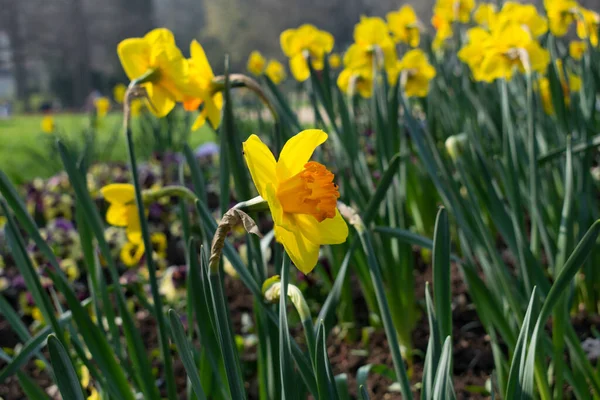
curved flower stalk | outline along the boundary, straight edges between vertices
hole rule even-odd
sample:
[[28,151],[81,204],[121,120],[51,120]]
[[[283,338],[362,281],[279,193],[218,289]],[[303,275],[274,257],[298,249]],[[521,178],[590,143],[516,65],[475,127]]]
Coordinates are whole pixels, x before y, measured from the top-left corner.
[[291,138],[284,146],[277,162],[268,147],[254,134],[243,145],[245,158],[256,188],[261,197],[267,200],[274,222],[275,239],[282,244],[289,256],[299,270],[307,275],[315,267],[318,259],[320,245],[344,243],[348,235],[348,227],[337,209],[338,187],[333,183],[334,175],[323,165],[317,162],[309,161],[315,148],[327,140],[328,135],[320,129],[308,129]]
[[310,57],[313,68],[317,70],[322,70],[324,66],[324,56],[332,51],[334,44],[334,38],[330,33],[318,29],[314,26],[309,24],[305,24],[296,29],[288,29],[281,33],[280,38],[280,44],[284,53],[289,59],[289,64],[291,72],[295,79],[300,82],[306,81],[310,75],[310,70],[308,66],[307,58]]

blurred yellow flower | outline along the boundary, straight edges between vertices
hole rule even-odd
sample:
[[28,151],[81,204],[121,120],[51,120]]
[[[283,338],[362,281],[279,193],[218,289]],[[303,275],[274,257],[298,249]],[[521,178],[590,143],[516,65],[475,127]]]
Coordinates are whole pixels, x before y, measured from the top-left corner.
[[[559,72],[559,76],[564,99],[565,106],[569,107],[571,102],[571,93],[578,92],[581,88],[582,82],[580,77],[570,72],[566,73],[569,78],[565,79],[561,61],[557,59],[557,68]],[[544,111],[549,115],[554,115],[555,113],[554,105],[553,105],[549,79],[544,77],[539,80],[538,85]]]
[[336,69],[340,67],[342,61],[340,55],[337,53],[331,53],[328,58],[329,64],[331,68]]
[[266,61],[265,59],[259,51],[252,51],[248,59],[247,64],[247,68],[249,72],[257,76],[261,75],[265,69]]
[[143,243],[139,242],[135,243],[128,240],[121,249],[120,254],[121,261],[128,267],[138,266],[144,254],[144,247]]
[[334,45],[334,37],[329,33],[318,29],[314,26],[309,24],[305,24],[296,29],[288,29],[281,33],[280,38],[280,44],[283,52],[289,59],[290,69],[292,74],[296,80],[302,82],[309,78],[310,72],[306,57],[310,57],[311,64],[315,70],[322,70],[324,65],[324,58],[326,54],[330,53]]
[[585,42],[581,41],[572,41],[569,45],[569,53],[572,58],[576,60],[580,60],[583,56],[586,50],[587,46]]
[[267,65],[265,71],[265,75],[267,75],[272,82],[277,85],[284,81],[286,77],[286,73],[285,68],[279,61],[275,60],[270,60]]
[[420,39],[419,25],[419,21],[413,7],[409,5],[404,5],[397,11],[389,12],[386,16],[388,27],[393,37],[397,43],[405,43],[412,47],[418,47]]
[[354,33],[354,44],[351,45],[344,56],[344,66],[351,69],[366,68],[373,69],[375,60],[377,68],[383,67],[388,68],[393,67],[397,59],[396,50],[395,45],[389,33],[388,27],[385,21],[378,17],[366,17],[362,16],[360,22],[355,26]]
[[506,1],[491,25],[492,29],[502,29],[502,26],[507,24],[516,23],[528,29],[530,34],[535,38],[536,38],[544,34],[548,31],[548,22],[546,18],[539,14],[535,6],[531,4],[523,4],[512,1]]
[[432,43],[432,49],[436,51],[441,50],[444,46],[447,40],[452,37],[453,34],[451,22],[442,16],[438,14],[434,14],[431,20],[432,26],[436,29],[436,34]]
[[481,26],[488,27],[492,25],[495,21],[497,14],[497,9],[495,4],[491,3],[480,3],[475,12],[473,16],[476,23]]
[[41,124],[41,128],[44,133],[48,133],[49,134],[54,132],[55,128],[55,126],[54,117],[50,115],[47,115],[42,118]]
[[110,184],[101,188],[101,192],[106,201],[110,204],[106,214],[106,220],[110,225],[122,227],[126,227],[127,236],[129,241],[135,243],[141,243],[141,230],[139,217],[137,207],[135,201],[135,195],[134,186],[130,184]]
[[161,28],[150,31],[142,38],[132,38],[126,39],[119,43],[117,50],[119,58],[127,76],[132,80],[139,78],[155,70],[149,81],[141,85],[146,89],[151,105],[150,110],[158,117],[163,117],[173,109],[177,101],[181,101],[189,80],[189,74],[188,65],[180,50],[176,46],[173,34],[168,29]]
[[593,47],[597,47],[599,42],[599,36],[598,32],[600,27],[600,14],[591,10],[580,8],[581,18],[578,18],[577,23],[577,34],[580,39],[588,39]]
[[438,15],[451,22],[456,22],[467,23],[470,19],[471,12],[475,6],[475,0],[437,0],[437,1],[434,7],[434,15]]
[[96,117],[101,118],[105,117],[110,109],[111,103],[110,105],[110,100],[106,97],[99,97],[94,100],[94,104],[96,112]]
[[277,162],[268,147],[256,135],[252,135],[243,143],[244,155],[254,183],[260,195],[267,200],[274,221],[275,239],[282,244],[289,256],[299,270],[307,274],[314,268],[318,260],[320,244],[338,244],[346,241],[348,234],[348,227],[337,209],[338,187],[333,183],[334,175],[323,165],[317,162],[309,161],[316,147],[325,142],[328,136],[323,130],[309,129],[299,133],[286,142]]
[[579,6],[576,0],[544,0],[544,4],[549,22],[549,28],[552,34],[556,36],[564,36],[567,32],[571,24],[575,21]]
[[357,93],[364,98],[369,98],[372,96],[373,84],[373,78],[372,69],[368,68],[351,69],[347,68],[342,70],[337,79],[337,84],[341,91],[350,95]]
[[126,85],[122,83],[117,83],[113,88],[113,98],[118,104],[122,104],[124,101],[125,94],[127,90],[127,86]]
[[130,113],[131,117],[136,117],[140,115],[141,111],[145,104],[143,99],[133,99],[130,104]]
[[223,106],[223,98],[221,92],[213,93],[212,81],[214,77],[214,74],[203,48],[195,39],[190,45],[189,74],[189,84],[191,88],[192,94],[184,97],[184,108],[188,111],[192,111],[198,109],[201,105],[203,107],[195,121],[192,127],[193,132],[198,129],[208,120],[214,129],[218,128],[221,118],[221,110]]
[[420,49],[413,49],[405,54],[403,58],[398,63],[397,69],[400,77],[400,81],[405,93],[409,97],[423,97],[427,95],[430,81],[435,77],[436,73],[435,68],[428,62],[426,54]]
[[100,400],[100,396],[98,391],[93,387],[92,386],[90,393],[90,394],[87,398],[87,400]]
[[473,28],[468,31],[469,43],[459,51],[458,55],[461,60],[469,65],[475,79],[490,82],[499,78],[510,80],[513,75],[515,67],[521,72],[543,72],[550,61],[549,52],[541,47],[539,43],[534,39],[529,31],[517,23],[508,23],[494,30],[490,33],[481,28]]

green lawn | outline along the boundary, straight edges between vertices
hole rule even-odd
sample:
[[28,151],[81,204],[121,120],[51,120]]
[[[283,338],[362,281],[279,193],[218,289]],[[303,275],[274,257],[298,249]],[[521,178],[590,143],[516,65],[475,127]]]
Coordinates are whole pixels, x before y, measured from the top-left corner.
[[[0,169],[5,173],[16,183],[28,181],[36,177],[48,178],[62,169],[54,146],[56,137],[63,138],[66,143],[72,147],[82,148],[84,143],[84,131],[89,125],[89,116],[85,114],[60,114],[54,115],[56,134],[47,134],[42,132],[41,123],[43,115],[22,115],[14,116],[8,120],[0,120]],[[99,151],[99,161],[126,161],[126,148],[124,135],[120,131],[122,124],[122,113],[110,113],[101,121],[96,133],[96,147]],[[193,147],[212,139],[214,135],[208,127],[190,134],[189,144]],[[151,136],[151,132],[145,133],[137,126],[134,131],[136,138],[136,142],[143,143],[148,142],[143,134]]]

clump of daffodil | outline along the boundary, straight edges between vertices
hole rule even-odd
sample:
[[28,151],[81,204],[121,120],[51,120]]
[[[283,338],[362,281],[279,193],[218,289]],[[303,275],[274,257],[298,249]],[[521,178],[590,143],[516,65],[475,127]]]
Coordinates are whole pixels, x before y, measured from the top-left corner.
[[123,104],[125,96],[126,90],[127,92],[127,87],[126,85],[122,83],[117,83],[113,88],[113,98],[117,104]]
[[337,53],[333,53],[329,55],[328,60],[329,64],[331,68],[336,69],[340,67],[342,62],[340,55]]
[[413,7],[409,5],[404,5],[397,11],[389,12],[386,16],[388,27],[394,39],[398,43],[403,43],[407,44],[411,47],[418,47],[420,39],[419,21]]
[[530,31],[518,23],[507,23],[496,26],[491,32],[479,27],[473,28],[468,31],[468,44],[461,49],[458,54],[459,58],[469,66],[476,80],[490,82],[500,78],[511,80],[516,68],[521,72],[544,72],[550,60],[549,52],[541,47],[532,35]]
[[96,117],[101,118],[105,117],[110,109],[111,103],[110,105],[110,100],[106,97],[99,97],[94,100],[94,104],[96,112]]
[[600,15],[596,12],[587,9],[581,8],[580,11],[580,15],[577,21],[577,27],[576,31],[579,38],[582,39],[588,39],[593,47],[597,47],[599,42]]
[[437,0],[434,9],[434,15],[438,15],[451,22],[456,22],[467,23],[470,19],[471,13],[475,6],[475,0]]
[[302,82],[308,79],[310,75],[310,71],[307,61],[308,56],[315,70],[322,70],[324,66],[324,57],[333,50],[334,42],[334,38],[330,33],[318,29],[314,26],[309,24],[305,24],[296,29],[288,29],[281,33],[280,38],[280,44],[283,52],[289,59],[290,71],[296,80]]
[[274,222],[275,239],[282,244],[293,262],[299,270],[306,274],[314,268],[318,259],[320,245],[344,243],[348,235],[348,228],[337,208],[338,188],[333,181],[334,175],[323,165],[310,159],[316,147],[326,141],[328,136],[323,130],[309,129],[299,133],[285,143],[277,162],[267,146],[255,135],[251,135],[243,145],[245,159],[258,192],[268,203]]
[[481,26],[485,27],[489,27],[494,24],[497,16],[497,8],[495,4],[491,3],[480,3],[477,7],[476,11],[474,12],[473,17],[476,23]]
[[53,133],[55,129],[55,126],[54,117],[50,115],[46,115],[42,118],[41,125],[42,132],[49,134]]
[[[567,70],[567,77],[565,77],[561,60],[557,60],[556,63],[559,79],[563,95],[563,100],[566,107],[569,107],[571,103],[571,94],[577,92],[581,89],[582,81],[580,77]],[[550,115],[554,115],[555,111],[552,99],[552,94],[550,86],[550,81],[546,76],[538,80],[538,87],[542,101],[543,108],[546,114]]]
[[549,22],[549,28],[552,34],[560,37],[565,35],[568,31],[572,23],[576,22],[577,15],[579,12],[579,4],[574,0],[544,0],[544,4]]
[[184,96],[184,108],[189,111],[202,108],[191,129],[196,130],[203,126],[207,119],[215,130],[219,126],[221,118],[221,110],[223,106],[223,97],[221,91],[216,91],[212,83],[214,74],[203,48],[195,39],[190,46],[189,73],[189,86],[192,94]]
[[[373,74],[372,69],[367,68],[351,69],[347,68],[342,70],[337,79],[337,85],[341,91],[351,96],[357,93],[364,98],[369,98],[372,96],[373,86]],[[395,74],[389,74],[388,77],[392,77]]]
[[182,101],[184,93],[189,83],[189,70],[187,61],[177,46],[172,32],[164,28],[159,28],[151,31],[142,38],[132,38],[126,39],[119,43],[117,50],[119,58],[127,76],[132,80],[142,79],[140,85],[144,87],[151,105],[150,109],[158,117],[163,117],[170,112],[178,101]]
[[270,60],[267,64],[264,72],[267,77],[276,85],[280,84],[282,82],[286,79],[286,71],[284,66],[279,61],[275,60]]
[[569,53],[570,57],[576,60],[581,60],[586,50],[587,46],[586,42],[580,41],[572,41],[569,45]]
[[[402,87],[405,94],[409,97],[425,97],[429,90],[429,84],[436,74],[435,68],[429,62],[425,53],[420,49],[413,49],[405,54],[402,59],[398,62],[397,69]],[[397,79],[397,75],[393,78]]]
[[121,227],[126,227],[127,236],[129,241],[133,243],[141,243],[141,229],[137,206],[135,200],[135,193],[134,186],[130,184],[110,184],[101,188],[101,192],[105,200],[109,203],[109,207],[106,213],[106,220],[111,225]]
[[432,49],[436,51],[440,51],[444,46],[447,40],[451,38],[453,35],[452,25],[450,21],[443,16],[439,14],[434,14],[431,19],[431,23],[434,28],[436,32],[434,39],[432,43]]
[[260,76],[263,72],[265,68],[266,64],[266,60],[260,52],[255,50],[250,53],[247,63],[247,70],[251,73],[256,76]]
[[491,24],[489,24],[492,30],[501,29],[505,24],[515,23],[528,30],[532,37],[537,38],[544,34],[548,31],[548,22],[546,18],[539,14],[535,6],[531,4],[523,4],[512,1],[506,1],[498,14],[491,20]]

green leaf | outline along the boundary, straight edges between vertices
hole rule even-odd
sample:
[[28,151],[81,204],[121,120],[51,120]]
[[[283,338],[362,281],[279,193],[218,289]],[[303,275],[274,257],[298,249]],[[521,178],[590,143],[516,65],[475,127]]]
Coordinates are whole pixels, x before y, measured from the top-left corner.
[[203,390],[197,368],[194,359],[194,354],[190,343],[187,338],[181,321],[175,310],[171,309],[168,313],[171,329],[171,336],[177,347],[189,380],[190,379],[193,390],[198,400],[205,400],[206,396]]
[[452,336],[452,301],[451,284],[450,261],[450,236],[447,211],[442,207],[438,212],[435,225],[433,249],[433,282],[434,300],[436,313],[435,313],[439,328],[440,337],[445,337]]
[[396,376],[393,370],[385,365],[381,364],[367,364],[362,366],[357,370],[356,377],[357,384],[359,388],[359,392],[361,387],[366,387],[369,374],[372,372],[376,374],[381,375],[392,381],[396,382],[397,380]]
[[18,372],[17,377],[20,385],[24,393],[27,397],[27,399],[32,400],[49,400],[48,396],[34,381],[22,372]]
[[319,399],[326,400],[339,400],[337,389],[331,368],[327,352],[327,346],[323,321],[320,321],[317,328],[315,362],[314,371],[318,387]]
[[292,359],[287,314],[287,293],[289,277],[290,260],[286,252],[284,253],[283,262],[281,269],[281,287],[279,303],[279,364],[281,379],[281,389],[282,399],[289,400],[297,398],[297,393],[294,380],[294,371]]
[[87,400],[83,393],[78,377],[72,364],[70,358],[65,349],[55,335],[50,335],[48,339],[48,347],[50,355],[50,360],[53,366],[55,379],[63,399],[76,400]]
[[456,395],[454,391],[452,380],[452,341],[450,336],[448,336],[444,343],[437,370],[434,385],[433,400],[447,400],[456,399]]
[[428,400],[433,397],[434,385],[435,373],[437,369],[441,352],[442,345],[438,322],[435,313],[434,308],[429,289],[429,283],[426,283],[425,292],[428,321],[430,332],[424,365],[422,382],[421,395],[421,400]]

